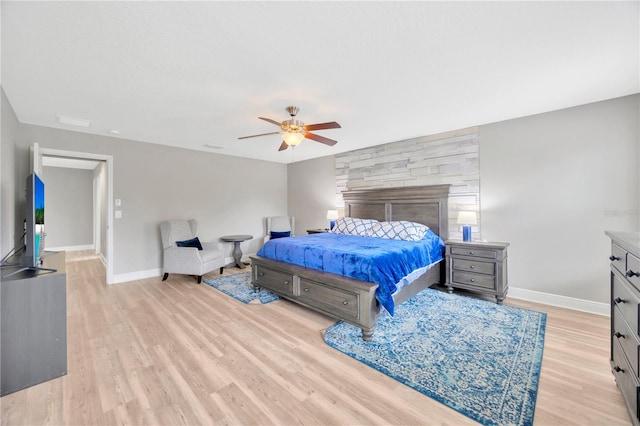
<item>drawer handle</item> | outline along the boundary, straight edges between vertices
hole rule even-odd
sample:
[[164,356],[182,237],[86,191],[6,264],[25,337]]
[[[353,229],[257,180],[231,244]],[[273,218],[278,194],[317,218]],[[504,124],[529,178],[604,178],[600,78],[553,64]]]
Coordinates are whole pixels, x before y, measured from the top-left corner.
[[614,299],[614,303],[617,304],[622,303],[626,303],[626,300],[622,299],[619,297],[618,297]]
[[348,305],[349,303],[349,302],[345,300],[344,302],[343,300],[343,305]]
[[258,276],[264,276],[264,272],[258,272]]
[[474,251],[469,251],[469,255],[474,255]]
[[304,288],[304,292],[308,292],[311,290],[308,288]]
[[474,269],[476,267],[474,265],[470,265],[470,269]]
[[633,270],[629,270],[626,272],[626,276],[631,278],[635,276],[640,277],[640,272],[634,272]]
[[288,285],[289,283],[288,279],[287,281],[286,279],[283,283],[283,285]]
[[609,258],[610,261],[617,261],[622,259],[619,257],[617,257],[613,255],[612,254]]
[[476,279],[472,278],[471,277],[470,282],[474,283],[472,282],[475,282],[475,280]]
[[621,334],[621,333],[616,331],[614,334],[615,337],[619,339],[621,338],[625,338],[625,335]]
[[614,368],[613,366],[613,370],[617,372],[620,372],[624,373],[624,369],[620,368],[619,366],[615,366]]

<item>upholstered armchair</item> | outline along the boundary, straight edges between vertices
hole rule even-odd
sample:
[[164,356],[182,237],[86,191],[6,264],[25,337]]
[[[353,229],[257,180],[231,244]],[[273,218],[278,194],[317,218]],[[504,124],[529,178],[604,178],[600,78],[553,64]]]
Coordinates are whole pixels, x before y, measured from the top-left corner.
[[[201,242],[195,240],[198,224],[196,220],[171,220],[160,223],[160,228],[163,247],[163,282],[167,279],[170,273],[196,275],[198,284],[201,283],[203,275],[219,267],[222,275],[225,262],[223,253],[219,248],[217,242]],[[183,247],[177,246],[179,241]],[[199,250],[198,244],[203,248]]]
[[282,233],[290,232],[289,236],[293,236],[295,228],[295,217],[283,216],[279,216],[275,217],[266,217],[266,235],[264,239],[265,243],[272,238],[272,232],[275,233],[274,237],[278,235],[283,236],[287,235]]

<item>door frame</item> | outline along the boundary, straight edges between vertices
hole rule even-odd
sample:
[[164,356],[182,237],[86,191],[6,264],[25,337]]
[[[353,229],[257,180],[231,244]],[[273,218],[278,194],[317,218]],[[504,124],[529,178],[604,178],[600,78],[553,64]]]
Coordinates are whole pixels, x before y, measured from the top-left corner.
[[41,165],[40,156],[54,156],[81,159],[103,161],[106,163],[107,172],[106,181],[107,192],[106,237],[106,284],[113,284],[114,268],[113,245],[113,156],[100,154],[54,149],[40,147],[36,147],[33,154],[39,157],[36,161]]

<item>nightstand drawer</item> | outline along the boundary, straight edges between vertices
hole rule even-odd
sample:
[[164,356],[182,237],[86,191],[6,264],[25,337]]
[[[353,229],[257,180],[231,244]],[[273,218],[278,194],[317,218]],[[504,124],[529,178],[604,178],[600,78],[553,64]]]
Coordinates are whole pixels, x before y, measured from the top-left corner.
[[337,312],[342,316],[356,319],[358,316],[358,294],[349,292],[339,289],[317,284],[312,281],[300,278],[299,296],[300,300],[312,302],[313,306],[321,308],[325,306],[327,311],[333,315]]
[[498,255],[496,250],[482,249],[471,247],[461,247],[455,246],[450,249],[452,255],[459,255],[464,256],[477,257],[491,259],[497,259]]
[[471,286],[489,289],[495,289],[496,285],[496,280],[494,276],[484,275],[472,273],[463,272],[459,271],[453,271],[453,284],[462,284],[467,286]]
[[271,270],[260,265],[255,266],[254,284],[261,287],[285,294],[293,294],[293,276],[291,275]]
[[452,268],[455,270],[465,271],[491,275],[495,275],[495,263],[491,262],[484,262],[465,260],[466,259],[453,258],[452,261]]

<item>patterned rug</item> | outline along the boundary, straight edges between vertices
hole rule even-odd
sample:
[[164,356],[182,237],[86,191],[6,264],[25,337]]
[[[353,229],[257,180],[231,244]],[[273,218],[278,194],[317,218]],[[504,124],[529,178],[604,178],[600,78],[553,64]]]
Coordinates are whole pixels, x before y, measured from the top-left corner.
[[327,344],[469,417],[485,425],[532,425],[543,353],[546,314],[458,295],[452,295],[428,288],[396,308],[395,316],[384,315],[380,317],[372,341],[367,343],[361,339],[361,329],[341,321],[325,330],[324,337]]
[[205,279],[204,282],[208,285],[246,304],[265,304],[279,299],[279,296],[263,289],[256,293],[251,284],[251,272],[237,273],[239,274],[228,275],[213,279]]

